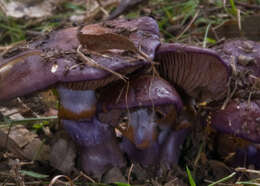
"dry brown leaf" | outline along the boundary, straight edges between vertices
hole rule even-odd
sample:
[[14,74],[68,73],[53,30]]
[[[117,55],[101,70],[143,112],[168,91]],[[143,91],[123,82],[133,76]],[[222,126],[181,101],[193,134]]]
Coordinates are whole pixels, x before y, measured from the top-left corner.
[[99,52],[103,52],[108,50],[115,49],[130,51],[137,53],[139,53],[139,52],[134,43],[131,41],[125,36],[119,34],[113,29],[105,27],[99,24],[95,24],[93,25],[89,25],[82,28],[79,32],[78,36],[79,40],[83,47],[84,47],[91,51]]
[[[49,146],[45,145],[38,137],[37,134],[34,133],[25,128],[23,125],[15,125],[17,126],[13,126],[10,130],[6,128],[0,130],[0,147],[6,148],[20,157],[21,156],[27,158],[25,159],[34,160],[38,160],[43,161],[48,159],[49,151]],[[8,140],[7,142],[6,144],[6,140]]]

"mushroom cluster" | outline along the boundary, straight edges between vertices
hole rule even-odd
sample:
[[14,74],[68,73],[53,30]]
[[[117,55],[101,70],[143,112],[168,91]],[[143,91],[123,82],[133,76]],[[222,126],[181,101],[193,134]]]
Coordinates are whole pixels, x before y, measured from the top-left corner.
[[[156,21],[149,17],[142,17],[131,21],[120,19],[79,27],[74,27],[52,32],[43,38],[29,42],[25,45],[17,47],[12,53],[6,54],[0,64],[0,102],[4,101],[36,91],[51,88],[57,88],[59,103],[59,118],[62,125],[78,147],[79,157],[81,168],[88,174],[99,178],[112,167],[125,167],[127,160],[139,163],[144,167],[163,167],[168,170],[178,163],[181,147],[190,131],[192,123],[189,118],[184,117],[190,99],[200,102],[212,103],[214,109],[210,114],[212,126],[222,132],[229,133],[259,143],[260,137],[259,118],[260,114],[259,91],[260,57],[257,51],[260,45],[247,41],[242,47],[247,47],[241,54],[240,47],[244,41],[231,41],[213,50],[173,43],[160,43],[159,30]],[[254,93],[241,91],[243,86],[249,87]],[[247,149],[240,149],[237,154],[239,160],[239,154],[251,151]],[[250,99],[250,105],[246,100],[240,101],[246,94]],[[247,78],[246,82],[239,79],[242,76]],[[121,137],[117,136],[115,131],[120,131]],[[260,153],[256,149],[254,156]],[[219,107],[220,103],[224,103],[222,108]],[[231,91],[238,86],[237,91]]]
[[222,107],[222,109],[213,111],[210,117],[211,126],[219,131],[231,135],[229,136],[237,141],[244,141],[235,149],[231,149],[230,153],[235,154],[232,160],[232,164],[241,166],[253,164],[258,170],[260,163],[259,154],[260,150],[259,146],[260,140],[260,45],[259,43],[247,40],[230,40],[232,41],[227,41],[223,44],[216,47],[215,49],[221,58],[230,63],[232,70],[232,76],[230,80],[230,90],[227,96],[227,102]]

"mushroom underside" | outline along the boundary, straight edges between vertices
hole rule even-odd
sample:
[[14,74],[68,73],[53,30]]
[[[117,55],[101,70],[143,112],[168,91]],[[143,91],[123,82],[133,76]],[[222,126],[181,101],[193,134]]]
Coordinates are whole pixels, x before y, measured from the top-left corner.
[[155,60],[160,62],[158,69],[161,76],[167,80],[172,84],[177,86],[190,96],[200,101],[207,101],[218,100],[222,99],[225,95],[227,91],[227,85],[230,74],[230,70],[228,64],[219,57],[213,50],[205,49],[197,47],[188,46],[181,44],[170,44],[166,43],[161,45],[158,49],[156,53]]

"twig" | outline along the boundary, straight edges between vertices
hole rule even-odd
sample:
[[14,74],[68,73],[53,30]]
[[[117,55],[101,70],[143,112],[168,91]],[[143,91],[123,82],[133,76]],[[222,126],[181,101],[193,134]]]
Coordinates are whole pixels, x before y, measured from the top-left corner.
[[232,81],[229,81],[229,86],[228,84],[229,88],[229,89],[227,97],[223,104],[221,108],[221,110],[224,110],[229,102],[231,98],[232,98],[235,93],[237,89],[237,81],[235,81],[235,87],[231,93],[229,95],[230,89],[230,82]]
[[22,104],[22,106],[31,112],[32,112],[32,113],[35,117],[39,118],[40,116],[29,107],[21,100],[22,99],[18,97],[17,100],[18,102]]
[[200,10],[197,10],[194,16],[187,26],[186,27],[176,38],[176,40],[177,40],[182,37],[182,35],[186,33],[186,32],[191,26],[194,22],[198,16],[200,12]]
[[80,175],[81,175],[87,179],[88,180],[92,182],[92,183],[96,183],[96,181],[82,172],[83,171],[80,171]]
[[131,175],[134,165],[133,163],[132,163],[129,170],[128,175],[128,184],[130,184],[130,179]]
[[248,108],[250,106],[251,102],[251,98],[253,93],[252,92],[252,91],[249,92],[248,101]]
[[5,4],[3,0],[0,0],[0,9],[2,9],[2,12],[6,15],[7,10],[5,6]]
[[101,0],[97,0],[95,1],[99,4],[99,8],[101,11],[101,13],[102,11],[107,18],[109,15],[108,11],[106,10],[105,9],[100,1]]
[[51,181],[49,185],[49,186],[53,186],[57,181],[59,181],[60,178],[64,178],[68,180],[70,184],[70,186],[73,186],[73,182],[72,182],[71,178],[65,175],[58,175],[54,177]]
[[252,173],[259,174],[260,176],[260,171],[258,170],[247,169],[242,167],[239,167],[234,170],[238,172],[243,172]]
[[[228,83],[228,88],[227,97],[223,104],[221,108],[221,110],[224,110],[229,101],[233,96],[235,93],[237,89],[237,85],[238,83],[236,79],[237,75],[238,74],[236,65],[235,61],[235,57],[233,56],[231,56],[231,62],[232,76],[229,80]],[[231,82],[233,77],[235,77],[235,86],[232,92],[230,94],[231,88]]]
[[[230,184],[222,183],[218,183],[218,186],[222,186],[220,185],[227,186],[233,186],[235,184]],[[204,179],[204,182],[209,183],[213,183],[213,181],[206,179]]]
[[252,5],[240,2],[235,2],[235,4],[236,4],[243,7],[248,8],[260,10],[260,6],[254,4]]
[[260,183],[256,183],[251,181],[238,181],[234,184],[243,185],[256,186],[260,186]]
[[4,46],[0,46],[0,51],[4,51],[0,53],[0,57],[4,55],[11,49],[20,44],[24,43],[26,41],[22,40],[24,41],[19,41],[14,43],[10,45]]
[[79,47],[77,49],[77,53],[87,65],[97,68],[107,71],[118,77],[124,81],[126,82],[129,79],[123,75],[108,68],[104,66],[97,63],[97,62],[90,58],[86,56],[80,51],[81,47],[81,45],[79,45]]
[[237,16],[238,28],[240,32],[242,30],[241,21],[241,13],[240,9],[237,9]]

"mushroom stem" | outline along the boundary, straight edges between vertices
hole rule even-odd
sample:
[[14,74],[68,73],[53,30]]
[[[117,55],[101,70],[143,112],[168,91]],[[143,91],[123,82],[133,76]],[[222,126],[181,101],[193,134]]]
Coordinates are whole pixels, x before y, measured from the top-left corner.
[[102,176],[104,172],[108,171],[111,167],[123,167],[125,163],[121,152],[116,140],[114,132],[110,126],[106,124],[100,122],[95,118],[93,118],[92,121],[83,121],[65,120],[61,120],[63,126],[78,146],[80,159],[80,163],[83,171],[92,176],[99,178]]
[[96,105],[97,101],[96,97],[95,92],[94,90],[75,90],[68,88],[64,86],[59,86],[57,90],[58,90],[60,102],[59,113],[59,118],[63,119],[76,120],[91,120],[96,113]]
[[156,126],[157,126],[153,116],[154,116],[154,112],[150,111],[148,108],[143,108],[136,110],[129,113],[129,127],[127,131],[123,131],[123,135],[125,136],[136,145],[136,147],[140,149],[144,149],[150,146],[157,138],[157,130]]
[[72,138],[77,145],[79,150],[80,155],[80,161],[82,169],[88,174],[93,175],[97,177],[101,177],[104,172],[111,168],[116,166],[121,168],[124,164],[124,160],[118,144],[117,144],[114,132],[110,126],[106,124],[102,123],[95,118],[96,112],[96,101],[97,103],[95,92],[94,90],[76,90],[63,86],[59,86],[57,90],[58,90],[60,101],[59,115],[62,124],[65,129]]

